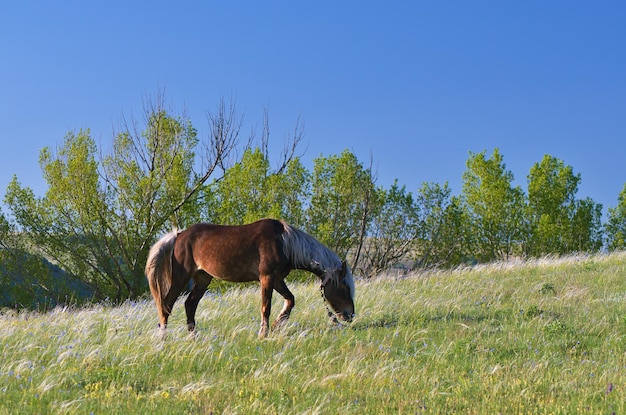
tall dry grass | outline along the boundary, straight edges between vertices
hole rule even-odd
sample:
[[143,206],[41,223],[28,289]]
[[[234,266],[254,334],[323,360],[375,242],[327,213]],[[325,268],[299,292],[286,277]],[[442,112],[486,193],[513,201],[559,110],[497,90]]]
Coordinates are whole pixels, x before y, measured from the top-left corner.
[[[198,331],[194,337],[187,334],[182,302],[176,304],[166,338],[161,338],[156,327],[156,310],[150,301],[129,302],[117,307],[102,304],[80,309],[60,308],[45,314],[5,311],[0,315],[0,413],[161,413],[292,414],[383,413],[420,414],[453,413],[530,413],[553,414],[590,413],[626,413],[626,256],[624,254],[495,264],[451,271],[357,281],[357,318],[350,326],[338,327],[329,323],[316,285],[293,283],[296,307],[286,328],[261,341],[256,337],[260,316],[258,287],[252,286],[205,296],[197,313]],[[283,300],[274,298],[274,316]]]

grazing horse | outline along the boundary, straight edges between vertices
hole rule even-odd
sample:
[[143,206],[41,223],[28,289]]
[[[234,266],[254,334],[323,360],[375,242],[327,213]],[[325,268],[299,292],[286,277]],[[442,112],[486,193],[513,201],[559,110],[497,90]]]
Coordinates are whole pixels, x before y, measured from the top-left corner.
[[159,327],[164,330],[174,303],[193,278],[193,287],[185,302],[188,330],[195,331],[195,313],[199,302],[213,278],[234,282],[260,281],[261,291],[261,325],[258,337],[265,337],[268,333],[272,294],[275,289],[285,300],[284,306],[274,322],[273,327],[279,326],[287,320],[295,303],[294,297],[284,280],[292,269],[307,270],[321,279],[321,294],[334,312],[329,311],[329,317],[350,322],[354,315],[354,281],[349,268],[335,253],[311,236],[283,221],[264,219],[250,224],[239,226],[227,226],[203,223],[196,224],[181,232],[174,231],[165,235],[150,249],[145,271],[153,298],[156,304],[159,318]]

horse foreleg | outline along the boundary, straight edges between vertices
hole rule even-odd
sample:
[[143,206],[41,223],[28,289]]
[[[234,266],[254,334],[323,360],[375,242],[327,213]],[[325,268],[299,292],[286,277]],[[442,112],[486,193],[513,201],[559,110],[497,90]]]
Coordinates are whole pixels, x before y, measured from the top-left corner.
[[291,292],[288,288],[284,280],[280,279],[275,281],[274,288],[285,300],[284,306],[272,325],[273,330],[274,329],[279,327],[287,321],[293,308],[295,304],[295,298]]
[[259,338],[263,338],[267,336],[269,329],[269,318],[271,310],[271,305],[272,293],[274,288],[274,284],[272,276],[261,276],[260,280],[261,290],[261,317],[262,319],[260,329],[258,335]]

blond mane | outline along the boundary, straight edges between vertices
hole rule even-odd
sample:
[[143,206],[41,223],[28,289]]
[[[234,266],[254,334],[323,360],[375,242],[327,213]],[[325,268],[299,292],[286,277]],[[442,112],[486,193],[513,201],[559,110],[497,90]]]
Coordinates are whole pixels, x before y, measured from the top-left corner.
[[[306,233],[290,225],[284,221],[281,221],[285,230],[282,235],[283,243],[283,250],[285,254],[290,260],[295,268],[304,269],[318,274],[341,269],[342,265],[341,259],[335,253],[313,237]],[[345,277],[345,282],[350,288],[352,297],[354,297],[354,281],[351,272],[348,267]],[[328,272],[334,282],[338,284],[339,272]]]

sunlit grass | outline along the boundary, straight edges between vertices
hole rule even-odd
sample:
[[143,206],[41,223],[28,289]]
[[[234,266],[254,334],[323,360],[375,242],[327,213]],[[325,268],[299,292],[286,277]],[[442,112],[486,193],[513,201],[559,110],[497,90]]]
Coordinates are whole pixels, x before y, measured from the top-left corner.
[[[461,270],[415,275],[404,278],[383,277],[368,281],[357,281],[357,319],[348,327],[335,327],[325,319],[325,309],[315,284],[291,284],[297,303],[288,326],[264,340],[257,340],[260,296],[255,286],[205,296],[197,310],[198,334],[187,335],[182,301],[175,306],[166,338],[162,339],[156,327],[156,311],[151,301],[128,302],[118,307],[99,305],[82,309],[57,309],[47,314],[4,312],[0,317],[0,413],[217,413],[239,414],[436,413],[530,413],[553,414],[626,412],[626,256],[622,254],[603,257],[573,257],[568,259],[496,264]],[[275,297],[274,317],[283,300]]]

